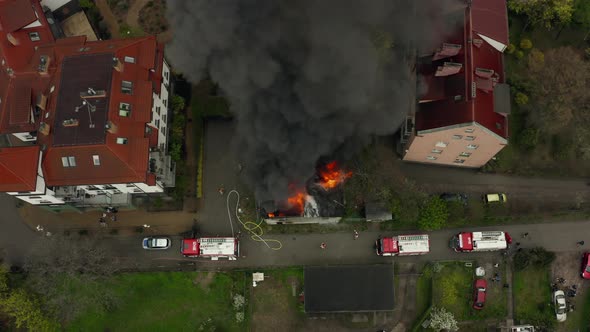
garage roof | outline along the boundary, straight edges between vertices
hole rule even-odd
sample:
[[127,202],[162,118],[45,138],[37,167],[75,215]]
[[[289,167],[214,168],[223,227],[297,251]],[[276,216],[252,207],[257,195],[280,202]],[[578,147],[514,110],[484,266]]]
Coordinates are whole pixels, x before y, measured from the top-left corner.
[[305,313],[334,312],[350,312],[391,311],[394,307],[394,271],[392,265],[373,265],[369,266],[343,266],[309,267],[305,269],[304,275],[305,291]]

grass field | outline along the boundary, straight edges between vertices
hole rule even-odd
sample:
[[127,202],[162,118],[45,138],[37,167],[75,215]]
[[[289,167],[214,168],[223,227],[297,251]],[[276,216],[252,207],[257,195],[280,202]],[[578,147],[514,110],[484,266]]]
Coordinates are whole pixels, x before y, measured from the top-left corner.
[[514,278],[514,297],[515,319],[520,320],[524,320],[549,327],[555,324],[554,312],[551,303],[551,297],[549,272],[547,268],[539,268],[530,266],[521,271],[515,271],[513,278]]
[[85,313],[66,326],[67,331],[195,331],[199,330],[208,331],[212,330],[221,331],[243,331],[247,329],[249,316],[246,311],[243,323],[236,322],[236,313],[247,309],[234,310],[232,296],[238,294],[247,297],[246,275],[241,273],[172,272],[170,273],[139,273],[118,275],[111,282],[111,286],[118,296],[117,307],[108,312],[94,310]]
[[[487,293],[485,307],[481,310],[476,310],[472,308],[473,300],[473,283],[475,279],[474,267],[467,267],[464,262],[453,262],[451,263],[444,263],[441,271],[434,274],[433,293],[433,305],[444,308],[453,313],[458,321],[477,320],[481,320],[491,318],[503,319],[506,315],[507,311],[506,307],[507,303],[506,293],[501,283],[495,283],[489,280],[488,281]],[[500,277],[504,279],[504,269],[500,268]],[[492,271],[488,271],[488,276],[491,272]]]
[[575,331],[586,332],[590,331],[590,291],[586,290],[586,292],[583,299],[579,300],[583,300],[576,305],[576,311],[568,313],[568,317],[566,323],[566,327],[567,331]]
[[413,324],[412,331],[418,331],[422,330],[421,326],[422,322],[426,319],[430,311],[432,303],[432,283],[433,273],[431,265],[428,265],[423,268],[422,275],[418,279],[416,283],[416,319]]

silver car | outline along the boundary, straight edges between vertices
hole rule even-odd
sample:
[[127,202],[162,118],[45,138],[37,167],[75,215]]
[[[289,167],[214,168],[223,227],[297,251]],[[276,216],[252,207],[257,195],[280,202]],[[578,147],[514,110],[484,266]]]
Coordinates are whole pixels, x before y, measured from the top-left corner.
[[167,237],[147,237],[143,239],[142,243],[143,249],[150,250],[164,250],[170,248],[171,244],[171,239]]
[[566,321],[567,315],[566,313],[567,309],[566,298],[564,293],[562,290],[558,290],[554,292],[553,297],[554,305],[556,316],[556,318],[558,322],[562,322]]

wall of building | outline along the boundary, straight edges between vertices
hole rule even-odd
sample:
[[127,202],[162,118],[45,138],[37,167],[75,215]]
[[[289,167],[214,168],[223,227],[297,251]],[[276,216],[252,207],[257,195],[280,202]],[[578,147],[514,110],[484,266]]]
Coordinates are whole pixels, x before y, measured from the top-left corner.
[[466,124],[427,133],[419,133],[413,137],[411,141],[407,145],[403,160],[425,163],[477,168],[483,166],[503,148],[507,144],[506,140],[492,133],[485,128],[477,124]]
[[170,71],[168,64],[164,60],[162,72],[163,80],[161,87],[160,95],[153,93],[152,117],[151,126],[158,128],[158,145],[161,150],[167,151],[167,140],[169,127],[168,125],[170,121],[168,109],[169,103],[169,93]]

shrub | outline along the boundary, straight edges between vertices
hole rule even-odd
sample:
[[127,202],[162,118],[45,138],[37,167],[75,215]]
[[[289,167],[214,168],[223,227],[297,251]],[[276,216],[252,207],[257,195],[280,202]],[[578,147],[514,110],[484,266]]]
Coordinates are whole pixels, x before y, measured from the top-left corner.
[[449,215],[448,208],[446,204],[443,200],[438,197],[431,197],[424,205],[420,211],[418,221],[418,225],[420,229],[425,230],[436,230],[442,228],[447,221]]
[[545,61],[543,52],[537,49],[532,49],[529,54],[528,59],[528,64],[530,69],[535,70],[540,70],[544,65]]
[[532,48],[533,46],[532,41],[529,39],[525,38],[520,41],[520,48],[524,50],[527,50]]
[[515,52],[515,55],[517,59],[522,59],[524,56],[524,52],[521,50],[519,50]]
[[513,54],[516,49],[516,46],[514,44],[510,43],[507,48],[506,51],[507,54]]
[[522,106],[528,104],[529,100],[529,99],[527,95],[521,92],[517,92],[514,98],[516,104],[520,106]]
[[539,139],[538,130],[535,128],[527,128],[521,132],[518,138],[518,144],[521,149],[526,150],[530,150],[534,148],[538,143]]
[[514,265],[516,270],[522,270],[529,266],[535,266],[540,268],[549,266],[553,262],[555,258],[555,253],[547,251],[547,250],[541,247],[537,247],[532,249],[525,249],[518,251],[514,257]]

